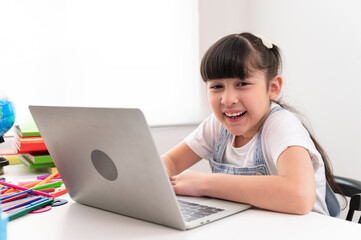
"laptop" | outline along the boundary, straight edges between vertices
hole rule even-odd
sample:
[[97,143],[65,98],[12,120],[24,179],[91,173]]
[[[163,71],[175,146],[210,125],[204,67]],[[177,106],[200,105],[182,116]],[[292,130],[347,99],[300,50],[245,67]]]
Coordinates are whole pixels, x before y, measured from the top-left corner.
[[138,109],[110,108],[63,107],[43,106],[30,106],[29,108],[42,137],[72,199],[78,203],[178,229],[183,230],[194,228],[250,208],[250,205],[204,197],[198,197],[176,196],[173,190],[162,161],[158,153],[149,128],[143,113]]

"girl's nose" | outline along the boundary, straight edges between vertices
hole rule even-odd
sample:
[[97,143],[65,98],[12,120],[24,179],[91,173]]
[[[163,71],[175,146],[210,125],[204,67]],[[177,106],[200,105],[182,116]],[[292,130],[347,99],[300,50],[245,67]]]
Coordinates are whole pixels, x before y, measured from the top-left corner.
[[229,90],[225,90],[222,95],[221,104],[225,105],[226,106],[230,106],[239,102],[238,96],[236,92],[237,91],[235,91],[231,89],[227,89]]

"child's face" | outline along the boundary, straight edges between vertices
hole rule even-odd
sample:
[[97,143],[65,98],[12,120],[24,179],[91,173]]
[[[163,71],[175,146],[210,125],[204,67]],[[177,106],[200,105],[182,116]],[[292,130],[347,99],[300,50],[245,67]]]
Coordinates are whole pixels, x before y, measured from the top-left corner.
[[274,87],[267,88],[267,82],[264,72],[260,71],[256,71],[252,76],[244,80],[240,80],[239,78],[221,79],[210,80],[207,82],[208,92],[208,99],[211,107],[216,117],[226,128],[231,134],[236,136],[239,147],[247,143],[258,131],[263,122],[266,118],[270,110],[270,100],[272,100],[276,97],[273,93]]

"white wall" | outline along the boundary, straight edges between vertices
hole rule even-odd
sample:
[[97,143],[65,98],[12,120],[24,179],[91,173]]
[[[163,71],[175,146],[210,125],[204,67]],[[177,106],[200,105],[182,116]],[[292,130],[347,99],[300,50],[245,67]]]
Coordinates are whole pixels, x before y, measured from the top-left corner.
[[198,79],[198,46],[197,42],[198,28],[197,2],[193,0],[137,0],[129,1],[107,0],[59,0],[55,1],[41,0],[18,0],[16,1],[0,1],[0,87],[14,103],[16,107],[17,120],[22,121],[30,116],[27,105],[44,105],[110,107],[134,107],[142,109],[149,123],[153,125],[193,123],[198,122],[202,119],[202,109],[198,101],[199,84]]
[[301,1],[291,0],[199,0],[200,16],[200,54],[202,55],[211,44],[220,37],[232,33],[248,31],[265,35],[281,48],[284,59],[284,67],[283,74],[284,80],[283,99],[290,103],[303,113],[309,120],[317,137],[330,156],[335,174],[351,177],[361,180],[361,126],[361,95],[359,91],[361,87],[361,30],[361,1],[353,0],[305,0]]
[[[194,130],[197,126],[197,124],[193,125],[184,125],[165,127],[152,127],[151,130],[152,135],[159,154],[161,155],[167,152],[183,141],[186,136]],[[211,172],[209,164],[207,160],[202,160],[190,168],[199,171],[207,172]]]

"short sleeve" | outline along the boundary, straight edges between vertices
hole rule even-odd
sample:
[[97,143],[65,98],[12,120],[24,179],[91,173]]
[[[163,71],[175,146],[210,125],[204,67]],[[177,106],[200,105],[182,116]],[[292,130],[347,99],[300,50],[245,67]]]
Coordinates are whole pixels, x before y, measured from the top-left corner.
[[211,114],[208,118],[203,121],[197,128],[184,139],[185,143],[191,148],[191,150],[204,159],[210,159],[213,157],[213,153],[216,139],[218,135],[221,125],[214,115],[215,114]]
[[311,158],[313,162],[314,168],[317,167],[319,159],[319,154],[315,147],[313,142],[307,130],[306,129],[295,115],[287,110],[282,110],[273,114],[269,118],[265,123],[264,128],[262,134],[262,139],[265,149],[263,149],[267,159],[272,161],[275,168],[277,165],[277,161],[279,157],[288,147],[293,146],[299,146],[303,147],[309,151]]

